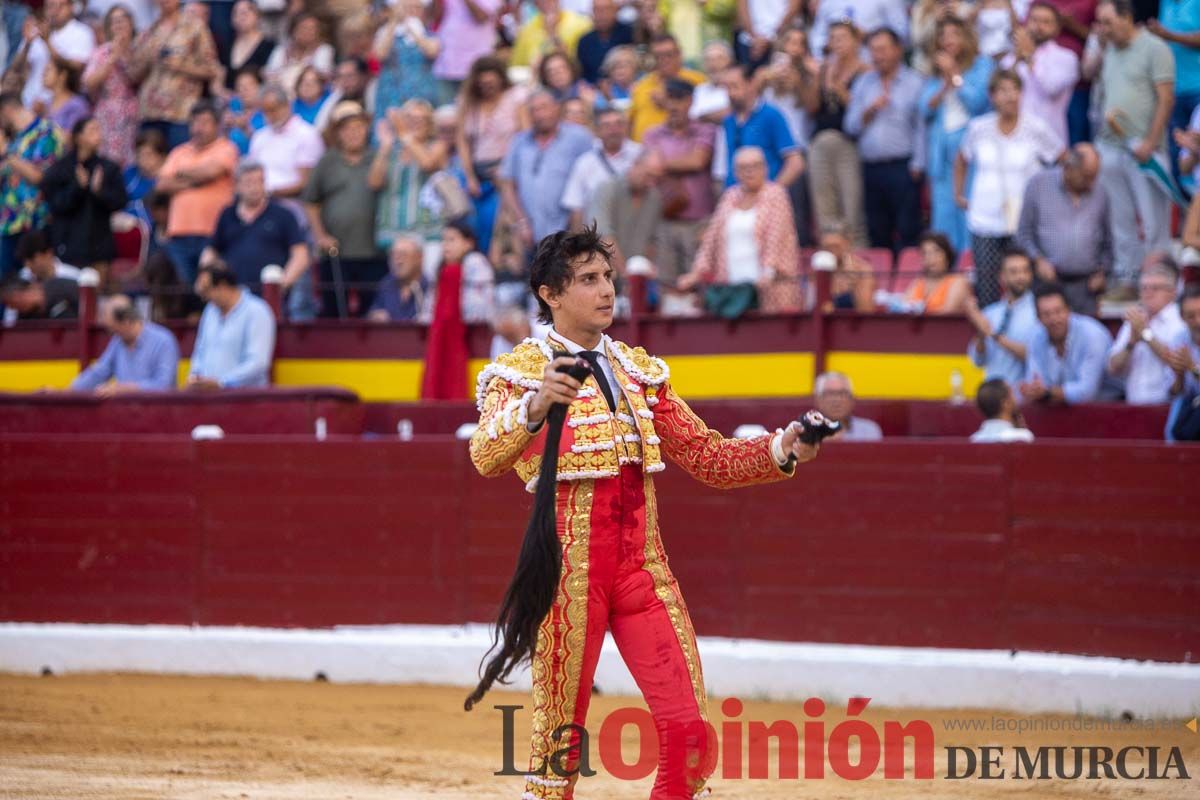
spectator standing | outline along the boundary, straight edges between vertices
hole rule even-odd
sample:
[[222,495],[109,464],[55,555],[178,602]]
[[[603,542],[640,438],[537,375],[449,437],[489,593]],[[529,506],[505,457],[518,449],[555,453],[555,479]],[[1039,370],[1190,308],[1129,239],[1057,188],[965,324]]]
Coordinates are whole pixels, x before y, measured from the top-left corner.
[[800,0],[737,0],[737,29],[735,50],[737,61],[753,70],[766,64],[774,43],[785,27],[800,12]]
[[937,25],[946,19],[956,19],[969,20],[971,16],[968,9],[958,0],[917,0],[912,6],[910,18],[910,35],[912,50],[911,66],[923,75],[929,76],[934,73],[933,55],[937,47]]
[[850,22],[837,22],[828,31],[828,54],[819,71],[817,92],[806,95],[806,107],[813,126],[809,155],[808,176],[816,223],[819,230],[844,226],[856,247],[867,247],[868,241],[864,217],[862,168],[856,143],[844,130],[845,112],[850,100],[851,87],[869,68],[859,60],[861,42],[858,30]]
[[195,281],[200,255],[212,234],[221,211],[233,201],[233,175],[239,158],[236,146],[226,138],[221,137],[216,108],[207,102],[194,104],[191,114],[191,139],[170,152],[159,173],[154,191],[171,197],[165,248],[182,283],[189,286]]
[[[1055,163],[1063,152],[1065,146],[1044,120],[1021,112],[1021,78],[1012,71],[1001,70],[994,73],[989,83],[989,96],[995,110],[970,122],[954,166],[954,186],[956,201],[967,213],[967,222],[976,269],[976,294],[980,305],[987,306],[999,299],[998,275],[1003,252],[1014,244],[1026,188],[1030,179],[1047,164]],[[969,199],[966,193],[966,180],[969,167],[973,171]]]
[[276,45],[264,70],[264,77],[270,82],[277,83],[290,89],[294,88],[301,73],[305,68],[311,66],[317,69],[324,78],[333,74],[335,53],[332,46],[323,39],[319,20],[314,14],[301,13],[291,18],[288,28],[288,39]]
[[510,62],[513,66],[531,66],[545,54],[558,50],[564,50],[571,58],[575,58],[578,42],[591,28],[591,21],[584,15],[561,7],[559,0],[536,0],[537,12],[522,25],[513,44]]
[[179,349],[174,336],[169,330],[153,322],[145,320],[128,298],[116,298],[108,310],[109,341],[103,353],[72,381],[70,390],[92,392],[103,397],[140,391],[169,390],[176,388],[178,371]]
[[594,89],[579,78],[574,63],[563,51],[555,51],[544,56],[538,66],[537,73],[539,85],[550,92],[561,103],[577,99],[586,104],[586,109],[589,115],[597,95]]
[[51,209],[50,237],[59,258],[75,265],[90,266],[106,278],[109,264],[117,254],[110,223],[111,215],[126,206],[127,198],[120,169],[116,163],[99,155],[102,133],[100,122],[88,117],[77,122],[72,133],[73,147],[45,172],[41,188]]
[[331,111],[342,101],[351,101],[359,103],[371,116],[375,108],[374,97],[374,87],[367,62],[363,59],[355,56],[342,59],[336,67],[333,89],[326,99],[318,112],[313,125],[324,135],[327,131]]
[[642,146],[628,138],[628,123],[623,113],[615,109],[608,109],[599,113],[596,120],[597,141],[592,149],[579,156],[572,168],[566,183],[562,197],[562,204],[570,213],[570,227],[577,230],[589,224],[590,220],[586,218],[596,192],[603,184],[626,175],[641,152]]
[[266,187],[265,167],[255,160],[245,160],[236,169],[236,202],[224,209],[219,217],[210,243],[201,258],[203,264],[219,258],[238,279],[239,284],[253,290],[260,289],[261,272],[268,265],[283,266],[282,289],[287,292],[309,268],[309,249],[294,212],[271,198]]
[[1061,288],[1055,284],[1044,284],[1033,291],[1040,328],[1034,332],[1027,349],[1026,381],[1018,385],[1019,391],[1024,402],[1037,402],[1055,405],[1094,402],[1101,398],[1105,383],[1105,366],[1112,339],[1106,328],[1095,319],[1071,312]]
[[500,201],[497,179],[500,165],[518,132],[529,126],[524,91],[511,85],[508,79],[504,62],[494,57],[485,56],[474,63],[462,90],[459,109],[460,115],[456,151],[466,178],[466,184],[475,209],[475,229],[482,252],[490,252],[490,245]]
[[[1058,44],[1070,50],[1079,58],[1082,77],[1085,46],[1094,25],[1098,0],[1048,0],[1059,13],[1061,31],[1056,40]],[[1090,141],[1092,133],[1089,118],[1089,109],[1092,86],[1087,78],[1082,78],[1073,90],[1067,111],[1069,141],[1072,145],[1085,141]]]
[[901,39],[895,31],[881,28],[870,35],[868,44],[874,69],[854,82],[844,120],[844,132],[857,139],[862,165],[867,224],[871,246],[896,250],[915,244],[920,229],[919,206],[919,140],[921,125],[919,102],[922,80],[918,73],[902,63]]
[[294,98],[291,103],[291,110],[298,117],[310,125],[314,125],[318,115],[331,95],[331,91],[319,72],[314,67],[308,66],[301,71],[294,88]]
[[1046,121],[1064,143],[1069,141],[1067,113],[1074,89],[1080,78],[1079,56],[1056,41],[1061,31],[1059,11],[1046,0],[1038,0],[1031,4],[1025,25],[1014,30],[1012,52],[1001,60],[1002,68],[1014,70],[1023,80],[1022,113],[1038,117]]
[[710,312],[725,318],[737,318],[750,309],[758,308],[767,313],[788,313],[800,310],[801,301],[797,276],[799,253],[790,203],[785,189],[767,179],[767,160],[760,147],[746,146],[736,152],[733,167],[738,182],[723,194],[704,236],[692,270],[679,280],[678,289],[687,291],[701,284],[706,286],[705,306]]
[[1146,29],[1167,43],[1174,57],[1175,67],[1174,105],[1170,122],[1170,129],[1187,128],[1200,102],[1200,4],[1187,0],[1159,0],[1157,19],[1151,18],[1146,25]]
[[259,106],[267,124],[251,136],[248,156],[264,168],[268,194],[278,199],[299,197],[307,184],[310,174],[325,152],[324,143],[316,129],[293,112],[285,88],[277,84],[269,84],[260,91]]
[[993,61],[988,57],[978,53],[978,46],[973,34],[962,21],[952,17],[937,23],[935,38],[937,45],[933,58],[934,75],[925,82],[919,101],[925,130],[923,167],[930,181],[931,199],[931,229],[945,235],[958,253],[970,245],[965,213],[955,202],[953,175],[954,162],[970,120],[986,112],[989,107],[988,82],[993,70]]
[[906,291],[904,299],[906,306],[926,315],[958,315],[964,312],[970,292],[969,285],[963,276],[954,272],[957,254],[948,238],[943,234],[935,232],[926,232],[919,240],[922,265],[922,276],[913,282]]
[[422,16],[422,5],[420,0],[397,0],[386,23],[380,29],[374,42],[373,55],[380,65],[375,98],[376,103],[375,116],[376,121],[382,120],[388,109],[401,106],[411,99],[424,99],[432,105],[439,102],[439,91],[431,69],[433,61],[440,51],[441,43],[437,37],[427,31]]
[[1129,0],[1104,0],[1098,5],[1097,20],[1106,43],[1100,81],[1103,94],[1103,123],[1096,139],[1102,162],[1100,178],[1110,202],[1115,263],[1114,276],[1121,298],[1129,297],[1137,278],[1137,269],[1148,252],[1165,249],[1169,243],[1170,199],[1139,166],[1152,158],[1165,156],[1166,132],[1173,108],[1176,71],[1171,49],[1160,38],[1136,25]]
[[653,265],[657,258],[657,243],[661,236],[662,214],[662,196],[658,186],[664,174],[662,158],[654,149],[641,152],[626,174],[611,179],[599,187],[590,204],[589,215],[594,222],[598,234],[614,242],[617,256],[623,261],[636,256],[646,257]]
[[363,314],[371,305],[373,288],[386,273],[387,266],[377,247],[375,230],[378,207],[377,189],[372,186],[369,176],[376,153],[369,145],[369,119],[361,106],[351,101],[345,101],[332,111],[330,120],[336,145],[326,151],[311,174],[302,196],[318,251],[321,255],[320,270],[321,281],[327,288],[323,293],[322,315],[331,316],[338,312],[338,298],[334,291],[334,258],[338,263],[342,278],[348,283],[359,285],[360,308]]
[[972,443],[991,443],[1032,442],[1034,437],[1031,431],[1025,427],[1023,418],[1018,407],[1010,385],[1000,378],[993,378],[983,382],[978,389],[976,395],[976,404],[985,419],[978,431],[969,438]]
[[1171,361],[1171,348],[1186,328],[1175,300],[1178,272],[1168,257],[1163,256],[1150,262],[1142,268],[1139,280],[1139,302],[1125,313],[1125,319],[1108,354],[1107,368],[1110,376],[1124,382],[1126,403],[1136,405],[1164,403],[1169,401],[1176,376]]
[[90,115],[90,106],[87,101],[80,93],[80,72],[61,59],[53,57],[43,70],[43,82],[49,95],[45,103],[46,115],[63,133],[69,145],[70,133],[78,121]]
[[1014,387],[1024,380],[1028,345],[1039,325],[1032,290],[1034,273],[1031,258],[1021,250],[1011,249],[1006,252],[1002,261],[1000,277],[1005,296],[981,310],[973,296],[967,298],[966,317],[976,331],[966,351],[974,364],[984,370],[986,379],[998,378]]
[[654,70],[637,81],[633,88],[630,108],[632,128],[632,139],[640,142],[647,130],[666,121],[666,87],[669,80],[680,79],[696,86],[704,82],[705,77],[702,73],[683,67],[682,53],[674,37],[664,33],[654,37],[649,47],[654,59]]
[[723,120],[723,132],[728,158],[725,171],[727,187],[734,184],[733,154],[742,147],[756,147],[761,149],[766,159],[769,180],[787,189],[803,175],[804,158],[793,138],[786,121],[778,109],[761,99],[748,72],[749,67],[734,66],[722,74],[722,84],[730,97],[731,113]]
[[381,190],[375,236],[379,249],[387,251],[397,237],[417,237],[425,241],[436,241],[441,231],[440,218],[422,198],[421,193],[431,176],[446,168],[449,159],[448,146],[436,136],[432,108],[425,100],[414,99],[407,102],[402,109],[390,111],[387,119],[376,124],[376,139],[378,146],[368,180],[373,188]]
[[492,54],[496,38],[496,16],[503,3],[498,0],[441,0],[434,8],[441,10],[436,36],[439,42],[436,58],[432,67],[432,75],[441,82],[440,102],[445,103],[453,102],[460,85],[468,75],[475,59]]
[[378,284],[373,302],[368,312],[368,319],[374,322],[415,322],[426,308],[425,298],[429,287],[423,275],[423,240],[408,236],[400,236],[393,241],[388,253],[389,272]]
[[1097,181],[1100,170],[1100,159],[1093,145],[1081,143],[1069,150],[1062,165],[1044,170],[1030,179],[1025,192],[1016,239],[1017,245],[1034,259],[1039,280],[1060,283],[1067,297],[1071,311],[1097,317],[1099,295],[1103,290],[1106,274],[1113,262],[1109,204],[1105,190]]
[[631,105],[633,89],[639,77],[639,68],[640,60],[634,46],[624,45],[616,47],[609,51],[604,60],[602,67],[603,76],[598,85],[600,95],[595,100],[597,108],[610,106],[627,112]]
[[224,123],[229,137],[243,156],[249,153],[251,139],[257,131],[267,126],[267,122],[260,105],[262,86],[260,75],[254,67],[247,67],[240,71],[235,78],[235,94],[230,100],[224,115]]
[[261,13],[254,0],[238,0],[233,4],[231,20],[234,36],[227,46],[220,49],[219,56],[220,62],[224,69],[223,83],[227,91],[236,91],[235,78],[243,69],[250,68],[259,73],[265,68],[276,46],[276,42],[263,32]]
[[715,209],[716,201],[710,173],[717,130],[710,124],[692,118],[690,113],[694,90],[691,84],[681,80],[672,80],[666,86],[666,104],[668,115],[666,122],[647,131],[642,142],[646,150],[656,152],[661,156],[664,178],[659,184],[662,200],[662,220],[655,261],[660,281],[669,285],[691,269],[706,221]]
[[240,286],[235,274],[218,261],[204,266],[198,275],[196,291],[208,300],[200,319],[192,354],[186,388],[193,390],[215,390],[224,388],[263,387],[269,385],[276,331],[275,318],[268,304]]
[[44,4],[44,19],[39,23],[31,18],[26,21],[23,41],[9,68],[18,73],[23,69],[26,77],[21,96],[24,105],[32,109],[36,101],[49,99],[44,86],[43,71],[55,56],[81,71],[90,58],[96,46],[94,31],[76,18],[71,0],[47,0]]
[[863,442],[878,441],[883,438],[880,426],[870,419],[854,416],[853,412],[856,402],[850,378],[841,372],[828,371],[818,376],[814,383],[814,397],[818,411],[829,419],[839,423],[842,428],[830,438],[834,440]]
[[886,28],[894,32],[898,46],[903,48],[909,40],[909,17],[907,3],[902,0],[820,0],[809,35],[810,50],[815,53],[823,53],[828,42],[830,30],[839,22],[848,21],[861,31],[874,31]]
[[690,113],[692,118],[720,125],[730,109],[728,93],[721,84],[721,77],[725,71],[735,64],[733,48],[726,41],[716,41],[707,43],[703,51],[703,70],[707,80],[695,86]]
[[150,28],[140,34],[134,45],[130,73],[132,80],[139,82],[140,116],[143,126],[160,129],[172,149],[187,141],[191,108],[201,97],[208,83],[219,75],[219,64],[213,39],[208,29],[192,15],[182,13],[179,0],[159,0],[160,16]]
[[0,93],[0,123],[7,145],[0,166],[0,280],[16,269],[15,250],[18,239],[25,232],[42,226],[50,212],[40,189],[44,172],[61,153],[63,136],[50,121],[39,117],[23,105],[20,94]]
[[526,247],[531,247],[547,235],[565,229],[569,223],[569,212],[561,203],[568,176],[576,159],[592,149],[592,136],[585,128],[560,120],[560,106],[547,91],[537,91],[529,100],[532,129],[517,134],[501,165],[499,174],[504,201],[516,222]]
[[602,69],[606,57],[613,48],[633,44],[633,26],[618,20],[618,6],[615,0],[593,0],[593,29],[580,38],[577,48],[577,57],[580,64],[583,79],[593,85],[598,85],[603,76]]
[[136,85],[130,76],[130,63],[136,31],[133,16],[124,6],[115,5],[105,14],[103,27],[107,41],[95,50],[82,76],[83,86],[94,107],[94,115],[103,130],[100,154],[124,168],[133,162],[135,141],[138,127],[138,103]]
[[152,226],[153,222],[146,204],[147,197],[154,189],[159,174],[168,154],[165,139],[160,131],[151,129],[139,133],[135,141],[135,155],[134,162],[125,168],[122,176],[128,202],[125,211],[145,222],[147,226]]
[[477,251],[473,233],[469,225],[453,221],[444,228],[442,238],[442,258],[433,292],[428,298],[431,310],[421,394],[422,400],[457,400],[467,396],[467,372],[468,368],[467,323],[490,323],[493,306],[493,270],[485,257]]

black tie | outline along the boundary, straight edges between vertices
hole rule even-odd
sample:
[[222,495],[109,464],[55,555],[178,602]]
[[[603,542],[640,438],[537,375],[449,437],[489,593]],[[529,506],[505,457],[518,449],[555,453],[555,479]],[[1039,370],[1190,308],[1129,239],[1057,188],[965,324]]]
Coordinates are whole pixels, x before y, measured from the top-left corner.
[[586,351],[581,351],[576,355],[587,361],[591,365],[592,372],[604,395],[611,411],[615,412],[616,404],[612,388],[611,388],[603,370],[599,364],[600,353],[596,351]]

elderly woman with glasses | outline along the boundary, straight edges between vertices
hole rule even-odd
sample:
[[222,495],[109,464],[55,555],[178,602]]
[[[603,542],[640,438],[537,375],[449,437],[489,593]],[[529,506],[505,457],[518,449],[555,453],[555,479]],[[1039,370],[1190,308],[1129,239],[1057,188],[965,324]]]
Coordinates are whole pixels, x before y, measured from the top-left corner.
[[707,228],[691,271],[680,278],[678,288],[685,291],[705,285],[705,306],[711,313],[728,318],[735,318],[755,307],[767,313],[799,312],[802,303],[797,273],[798,247],[790,200],[784,187],[768,180],[766,160],[762,148],[747,146],[737,149],[734,159],[735,184],[724,193]]

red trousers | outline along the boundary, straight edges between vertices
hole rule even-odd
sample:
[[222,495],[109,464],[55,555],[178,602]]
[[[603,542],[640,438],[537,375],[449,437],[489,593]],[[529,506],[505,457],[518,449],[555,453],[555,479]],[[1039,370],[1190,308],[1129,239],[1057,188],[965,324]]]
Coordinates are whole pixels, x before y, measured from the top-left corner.
[[[596,665],[606,633],[610,629],[623,659],[647,702],[659,736],[659,766],[651,800],[689,800],[702,791],[705,777],[694,766],[705,761],[707,741],[703,734],[708,709],[693,628],[676,580],[669,570],[659,534],[653,484],[638,465],[625,465],[617,477],[559,483],[558,496],[558,531],[563,550],[563,567],[557,600],[540,627],[538,645],[533,661],[534,726],[530,769],[524,799],[573,798],[575,778],[566,779],[544,766],[551,755],[570,746],[569,770],[577,764],[580,738],[576,732],[554,739],[557,729],[569,723],[585,727]],[[600,724],[588,728],[590,766],[596,769]]]

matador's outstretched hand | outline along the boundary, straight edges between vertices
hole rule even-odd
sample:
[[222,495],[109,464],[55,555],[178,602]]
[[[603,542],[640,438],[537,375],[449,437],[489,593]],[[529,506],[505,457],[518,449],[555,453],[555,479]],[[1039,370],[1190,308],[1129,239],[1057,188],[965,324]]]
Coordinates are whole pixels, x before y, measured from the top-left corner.
[[781,444],[784,452],[794,457],[799,464],[812,460],[817,456],[822,440],[840,431],[840,424],[827,418],[816,411],[809,411],[801,419],[791,422],[784,431]]

